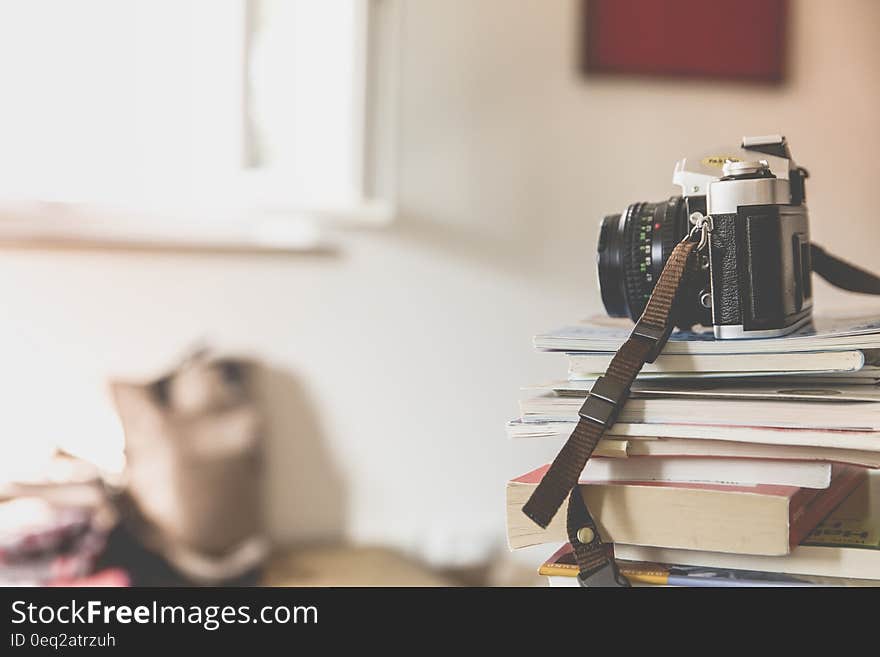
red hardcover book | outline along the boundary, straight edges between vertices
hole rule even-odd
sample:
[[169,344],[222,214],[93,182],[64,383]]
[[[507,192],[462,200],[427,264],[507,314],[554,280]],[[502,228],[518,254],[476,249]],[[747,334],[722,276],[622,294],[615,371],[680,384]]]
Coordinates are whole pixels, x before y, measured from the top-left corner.
[[[786,555],[865,478],[864,468],[840,465],[833,468],[831,486],[823,490],[771,485],[743,486],[657,482],[602,482],[582,481],[580,488],[605,540],[628,544],[748,554]],[[550,466],[544,466],[509,482],[507,487],[508,541],[512,548],[566,540],[564,507],[559,511],[547,529],[541,529],[522,513],[522,507]]]

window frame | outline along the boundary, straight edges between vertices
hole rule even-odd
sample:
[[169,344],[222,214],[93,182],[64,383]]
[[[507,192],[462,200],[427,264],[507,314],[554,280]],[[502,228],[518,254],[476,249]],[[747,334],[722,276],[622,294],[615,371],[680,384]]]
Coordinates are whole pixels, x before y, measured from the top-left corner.
[[[52,201],[29,199],[8,199],[0,201],[0,243],[38,242],[83,243],[106,246],[120,245],[177,246],[288,250],[312,250],[323,245],[323,226],[383,227],[393,221],[395,214],[396,145],[394,140],[397,111],[398,46],[401,15],[400,0],[348,0],[355,5],[355,35],[353,71],[353,180],[357,180],[354,199],[320,203],[306,202],[292,196],[283,171],[249,170],[245,167],[246,131],[246,70],[249,55],[250,13],[256,0],[228,0],[238,19],[236,38],[228,39],[239,65],[236,86],[241,95],[235,98],[238,130],[229,130],[222,151],[237,160],[228,177],[217,179],[211,207],[163,208],[159,211],[90,202]],[[375,121],[381,119],[385,124],[384,131]]]

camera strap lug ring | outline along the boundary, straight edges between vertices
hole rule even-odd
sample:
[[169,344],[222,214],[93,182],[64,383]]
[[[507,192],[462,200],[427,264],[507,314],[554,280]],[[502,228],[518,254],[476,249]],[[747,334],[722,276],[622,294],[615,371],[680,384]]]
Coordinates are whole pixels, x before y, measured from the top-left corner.
[[704,215],[699,212],[695,212],[690,215],[689,220],[692,225],[688,238],[693,240],[699,230],[700,236],[697,251],[703,251],[708,244],[709,235],[713,229],[713,224],[711,215]]

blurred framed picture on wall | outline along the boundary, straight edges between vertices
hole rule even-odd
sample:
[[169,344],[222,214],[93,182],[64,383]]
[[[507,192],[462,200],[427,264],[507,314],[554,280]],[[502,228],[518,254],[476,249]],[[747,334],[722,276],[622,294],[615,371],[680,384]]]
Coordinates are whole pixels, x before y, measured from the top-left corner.
[[702,0],[583,0],[582,19],[583,32],[581,66],[585,74],[649,76],[733,80],[774,84],[784,81],[788,0],[740,0],[730,3],[706,2]]

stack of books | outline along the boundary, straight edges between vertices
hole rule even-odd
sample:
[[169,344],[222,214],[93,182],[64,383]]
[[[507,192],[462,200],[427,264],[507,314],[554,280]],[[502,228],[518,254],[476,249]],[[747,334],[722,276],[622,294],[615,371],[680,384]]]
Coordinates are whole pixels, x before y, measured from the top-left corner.
[[[612,543],[619,567],[633,583],[687,585],[735,585],[880,584],[880,477],[868,474],[880,464],[880,320],[860,318],[822,320],[790,337],[753,340],[713,340],[711,333],[675,332],[656,362],[645,367],[615,425],[604,435],[580,477],[580,490],[606,541]],[[507,424],[512,438],[547,441],[560,448],[576,425],[579,410],[594,381],[603,374],[614,353],[627,337],[632,325],[599,319],[535,337],[537,349],[568,353],[569,370],[567,379],[527,388],[520,417]],[[510,481],[507,488],[507,538],[512,549],[566,540],[564,507],[545,530],[525,516],[521,509],[549,467],[545,465]],[[539,569],[552,583],[576,585],[577,570],[568,545],[564,545]]]

